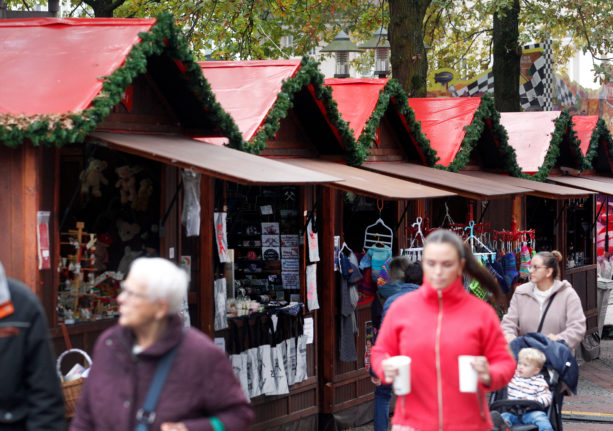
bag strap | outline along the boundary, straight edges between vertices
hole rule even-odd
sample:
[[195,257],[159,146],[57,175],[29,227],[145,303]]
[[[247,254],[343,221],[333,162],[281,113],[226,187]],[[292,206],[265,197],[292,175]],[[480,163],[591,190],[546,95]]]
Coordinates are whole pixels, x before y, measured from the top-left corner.
[[554,298],[558,292],[556,292],[552,294],[546,307],[542,315],[538,328],[536,332],[541,332],[542,327],[544,322],[545,317],[552,303]]
[[156,417],[155,410],[163,387],[179,347],[182,341],[183,336],[178,343],[162,357],[157,367],[146,397],[143,407],[138,410],[136,415],[137,421],[137,425],[135,431],[147,431],[154,422]]

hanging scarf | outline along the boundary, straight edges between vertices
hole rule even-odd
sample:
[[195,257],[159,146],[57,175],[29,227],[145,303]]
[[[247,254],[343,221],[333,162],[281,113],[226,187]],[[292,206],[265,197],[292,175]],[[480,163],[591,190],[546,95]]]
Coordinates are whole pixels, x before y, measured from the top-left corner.
[[8,286],[8,281],[5,274],[4,268],[0,262],[0,319],[5,317],[13,313],[14,311],[13,305],[11,299],[10,292]]

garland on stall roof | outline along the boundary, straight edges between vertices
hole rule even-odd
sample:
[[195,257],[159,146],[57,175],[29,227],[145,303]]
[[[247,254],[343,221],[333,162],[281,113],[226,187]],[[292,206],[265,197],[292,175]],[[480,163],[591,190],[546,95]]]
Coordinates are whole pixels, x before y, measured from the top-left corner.
[[604,144],[608,150],[608,154],[613,154],[613,139],[605,121],[601,117],[598,121],[590,139],[590,144],[586,155],[584,158],[584,169],[591,169],[594,159],[598,157],[598,150],[600,142],[604,141]]
[[288,112],[293,106],[293,100],[300,91],[310,85],[313,87],[315,95],[324,105],[328,121],[337,129],[344,147],[346,163],[355,166],[361,165],[368,155],[368,151],[356,142],[347,122],[343,120],[338,110],[336,102],[332,97],[332,89],[324,85],[324,77],[318,69],[318,63],[305,56],[301,62],[301,66],[294,77],[285,80],[274,104],[257,133],[248,143],[242,142],[238,145],[231,143],[231,147],[255,154],[259,154],[266,146],[267,140],[273,138],[280,128],[280,121],[287,116]]
[[567,133],[570,140],[571,150],[576,154],[577,162],[577,166],[582,170],[585,165],[585,160],[581,152],[576,133],[572,127],[571,115],[565,109],[555,121],[555,129],[546,155],[543,163],[535,174],[530,178],[537,181],[545,181],[551,170],[556,164],[560,155],[560,148]]
[[501,164],[506,172],[512,176],[519,177],[523,177],[522,171],[517,162],[516,154],[514,148],[508,144],[508,136],[505,129],[500,123],[500,113],[496,110],[493,97],[486,92],[482,97],[478,108],[470,125],[465,126],[466,133],[459,150],[456,156],[446,169],[453,172],[456,172],[463,169],[469,162],[471,153],[475,150],[485,130],[488,126],[487,121],[491,121],[492,134],[495,141],[491,144],[497,146],[501,160]]
[[150,30],[139,34],[141,41],[132,48],[123,65],[105,78],[102,89],[92,102],[91,107],[82,111],[63,114],[44,114],[28,116],[4,114],[0,116],[0,141],[10,147],[16,147],[28,139],[36,146],[40,145],[61,146],[66,144],[83,142],[86,136],[95,130],[97,126],[111,113],[113,107],[120,102],[126,89],[138,75],[146,72],[148,60],[151,56],[165,54],[185,67],[183,76],[189,89],[194,93],[213,122],[232,143],[242,142],[242,137],[236,124],[216,100],[211,88],[204,78],[200,67],[196,62],[185,40],[175,26],[173,16],[165,13],[158,16],[156,23]]
[[[362,133],[359,138],[358,142],[362,148],[371,148],[375,138],[377,130],[392,100],[395,104],[397,109],[404,118],[411,134],[415,141],[419,152],[423,154],[426,162],[427,166],[434,166],[439,159],[435,151],[430,145],[429,141],[421,131],[421,123],[416,120],[414,110],[408,105],[407,94],[396,80],[390,79],[379,93],[379,97],[375,108],[367,122]],[[412,145],[412,142],[406,142],[405,145]]]

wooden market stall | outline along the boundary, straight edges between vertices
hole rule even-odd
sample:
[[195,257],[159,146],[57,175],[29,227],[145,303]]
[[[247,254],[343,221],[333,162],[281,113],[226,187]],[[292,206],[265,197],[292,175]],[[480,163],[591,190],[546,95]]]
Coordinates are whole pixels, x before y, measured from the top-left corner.
[[[343,180],[308,191],[309,199],[307,207],[317,218],[320,259],[317,268],[317,292],[320,308],[307,314],[314,317],[316,326],[314,375],[317,379],[319,430],[358,425],[372,420],[371,407],[373,387],[364,364],[365,335],[364,326],[370,319],[370,304],[357,306],[358,335],[354,337],[355,348],[354,359],[341,362],[339,353],[340,311],[339,275],[335,270],[335,240],[339,249],[344,242],[355,251],[363,249],[365,227],[379,218],[389,226],[396,226],[401,219],[401,202],[454,195],[448,192],[359,169],[348,165],[359,165],[368,154],[340,118],[329,88],[323,86],[323,78],[313,62],[268,61],[264,62],[201,62],[204,73],[225,110],[231,114],[239,126],[248,145],[244,150],[258,152],[262,156],[281,160],[289,166],[301,167],[339,177]],[[259,430],[279,425],[316,428],[308,420],[313,411],[306,403],[301,411],[280,398],[254,400]],[[289,400],[300,392],[300,388],[291,387]],[[393,249],[398,252],[398,242],[394,237]],[[241,89],[232,84],[240,80]],[[380,213],[376,207],[378,200],[382,208]]]
[[570,115],[566,112],[550,111],[551,112],[501,113],[501,122],[507,130],[510,145],[515,149],[518,163],[525,175],[532,180],[545,181],[581,191],[582,195],[563,194],[545,199],[537,196],[527,197],[525,211],[527,222],[535,227],[537,233],[536,240],[537,250],[558,250],[564,255],[564,261],[561,266],[563,277],[569,280],[579,295],[587,318],[587,335],[598,329],[597,289],[596,284],[596,247],[594,231],[595,213],[595,197],[593,192],[565,180],[570,177],[562,175],[577,175],[583,170],[589,167],[589,162],[582,154],[575,130],[573,129]]
[[[297,168],[225,147],[194,140],[189,136],[225,137],[233,146],[239,147],[243,139],[234,122],[220,107],[185,43],[168,14],[155,19],[44,19],[0,22],[1,39],[10,41],[0,53],[3,66],[0,73],[4,86],[0,96],[0,161],[5,173],[1,184],[8,192],[0,203],[0,213],[4,219],[1,236],[5,244],[0,256],[9,276],[23,280],[41,297],[50,322],[57,353],[66,349],[59,323],[65,323],[71,344],[91,352],[97,335],[115,322],[117,290],[131,260],[139,256],[161,255],[182,265],[190,274],[189,308],[192,324],[213,336],[215,274],[210,263],[215,239],[213,226],[215,178],[243,185],[316,184],[340,179]],[[51,52],[42,40],[56,47]],[[189,228],[181,219],[190,219]]]

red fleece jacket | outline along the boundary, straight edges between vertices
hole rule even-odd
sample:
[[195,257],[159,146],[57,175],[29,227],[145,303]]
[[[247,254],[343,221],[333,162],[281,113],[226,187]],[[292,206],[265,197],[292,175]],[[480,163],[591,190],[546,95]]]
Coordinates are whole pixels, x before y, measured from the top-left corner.
[[[374,372],[379,376],[383,376],[381,362],[388,357],[402,355],[411,356],[411,393],[397,398],[395,412],[391,423],[407,426],[420,431],[440,430],[475,431],[491,430],[493,426],[490,418],[485,391],[492,391],[504,387],[513,376],[517,364],[510,353],[501,329],[498,317],[490,305],[465,291],[460,277],[440,293],[425,282],[420,289],[402,296],[393,303],[384,320],[372,351],[372,363]],[[460,355],[486,356],[492,380],[489,387],[480,386],[478,393],[460,393],[459,387],[458,359]],[[437,342],[441,351],[437,356]],[[438,324],[441,332],[437,335]]]

